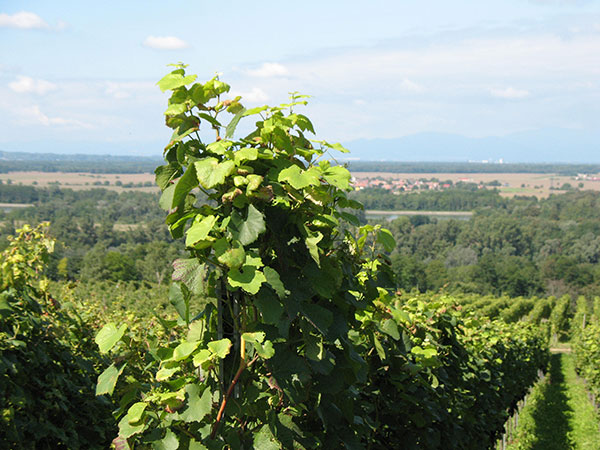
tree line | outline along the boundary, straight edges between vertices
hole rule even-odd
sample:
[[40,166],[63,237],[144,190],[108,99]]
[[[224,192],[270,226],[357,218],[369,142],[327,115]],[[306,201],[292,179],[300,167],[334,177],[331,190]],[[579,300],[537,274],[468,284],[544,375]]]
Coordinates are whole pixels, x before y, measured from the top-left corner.
[[423,216],[401,217],[387,224],[398,244],[391,257],[401,287],[408,290],[416,287],[421,291],[445,289],[453,291],[500,294],[515,296],[581,294],[592,296],[600,293],[600,198],[600,193],[588,191],[553,195],[547,199],[517,198],[505,201],[505,208],[479,207],[471,220],[440,220]]

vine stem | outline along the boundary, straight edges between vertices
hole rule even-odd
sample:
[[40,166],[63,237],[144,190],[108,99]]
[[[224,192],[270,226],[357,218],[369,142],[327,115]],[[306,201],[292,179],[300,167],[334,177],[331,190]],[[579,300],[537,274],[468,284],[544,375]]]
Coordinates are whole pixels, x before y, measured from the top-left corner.
[[[241,358],[239,367],[221,403],[211,434],[211,439],[215,438],[217,430],[222,419],[225,407],[230,396],[241,375],[245,369],[249,367],[258,359],[258,354],[249,362],[247,364],[244,356]],[[245,342],[242,338],[241,343],[241,349],[245,350]]]

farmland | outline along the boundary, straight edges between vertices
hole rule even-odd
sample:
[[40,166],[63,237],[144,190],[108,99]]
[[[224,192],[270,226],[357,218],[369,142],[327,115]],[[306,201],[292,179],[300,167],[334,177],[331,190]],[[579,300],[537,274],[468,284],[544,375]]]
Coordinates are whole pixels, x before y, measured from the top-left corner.
[[[450,181],[454,184],[461,182],[466,183],[475,183],[487,188],[497,188],[503,197],[513,197],[518,195],[533,196],[540,198],[546,198],[552,193],[564,192],[565,185],[584,190],[600,191],[600,176],[595,174],[585,177],[562,175],[550,173],[415,173],[366,172],[354,171],[352,175],[356,182],[368,182],[370,186],[384,185],[393,181],[404,180],[408,186],[418,186],[419,180],[439,180],[440,184],[446,181]],[[103,188],[120,192],[127,190],[134,190],[146,192],[158,192],[159,188],[154,185],[154,173],[109,173],[20,171],[18,172],[0,173],[0,182],[27,185],[35,185],[40,187],[53,186],[59,186],[77,190],[85,190],[95,188]]]
[[563,192],[565,184],[584,190],[600,191],[600,178],[597,174],[586,177],[560,175],[551,173],[417,173],[365,172],[353,172],[352,174],[356,181],[369,181],[371,186],[375,186],[379,183],[392,183],[399,180],[404,180],[410,186],[414,186],[418,180],[439,180],[440,184],[448,180],[455,184],[459,182],[477,184],[487,188],[497,188],[503,197],[513,197],[517,195],[534,196],[540,198],[546,198],[552,193]]
[[131,189],[147,192],[159,192],[154,182],[154,174],[150,173],[107,173],[73,172],[52,172],[30,171],[21,171],[0,174],[0,182],[7,184],[35,185],[39,187],[58,186],[69,188],[75,190],[85,190],[93,188],[103,188],[120,192]]

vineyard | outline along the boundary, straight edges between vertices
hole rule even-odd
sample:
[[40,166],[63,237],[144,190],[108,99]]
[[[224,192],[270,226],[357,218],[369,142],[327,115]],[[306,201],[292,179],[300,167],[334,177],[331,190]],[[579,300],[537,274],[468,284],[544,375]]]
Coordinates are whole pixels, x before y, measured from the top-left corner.
[[[187,256],[175,260],[171,285],[146,286],[127,282],[49,282],[44,273],[55,242],[46,235],[47,224],[19,229],[3,253],[0,268],[0,390],[3,400],[0,446],[30,448],[203,449],[384,449],[494,449],[505,445],[507,433],[534,388],[542,383],[550,363],[550,348],[570,339],[578,372],[594,404],[600,394],[600,299],[591,304],[584,296],[573,305],[570,297],[502,297],[473,294],[418,293],[398,290],[389,255],[396,244],[391,233],[379,225],[361,225],[354,214],[362,205],[348,197],[350,173],[327,159],[330,151],[346,151],[341,145],[306,138],[315,132],[309,118],[297,112],[307,101],[294,93],[289,104],[245,110],[239,99],[220,100],[230,87],[215,77],[202,85],[180,65],[157,84],[171,95],[165,121],[174,132],[165,150],[165,164],[156,169],[156,181],[162,192],[160,200],[171,236],[185,241]],[[247,117],[255,121],[256,129],[244,138],[234,138],[238,123]],[[199,132],[215,134],[215,140],[207,145]]]

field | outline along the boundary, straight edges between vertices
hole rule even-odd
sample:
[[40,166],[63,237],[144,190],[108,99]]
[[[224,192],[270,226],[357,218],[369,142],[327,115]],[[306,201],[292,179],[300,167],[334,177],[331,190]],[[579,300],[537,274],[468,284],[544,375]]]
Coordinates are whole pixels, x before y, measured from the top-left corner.
[[[600,180],[593,181],[565,175],[529,173],[420,173],[352,172],[357,181],[370,179],[397,180],[437,179],[441,182],[451,180],[454,184],[459,181],[486,184],[496,181],[500,184],[498,188],[502,196],[511,197],[518,195],[535,196],[539,198],[546,198],[552,193],[564,192],[559,189],[566,183],[570,184],[573,188],[600,191]],[[133,190],[149,192],[159,192],[154,183],[154,174],[149,173],[129,174],[98,174],[82,172],[53,172],[25,171],[0,174],[0,179],[4,184],[9,181],[13,184],[34,185],[41,187],[50,186],[59,186],[79,190],[94,188],[104,188],[120,192],[126,190]]]
[[[501,186],[497,186],[502,196],[511,197],[518,195],[526,195],[546,198],[552,193],[564,192],[555,190],[568,183],[574,188],[579,188],[585,190],[591,190],[600,191],[600,181],[580,180],[575,177],[552,174],[520,173],[422,173],[418,174],[412,173],[363,172],[353,172],[352,175],[358,180],[373,179],[377,178],[387,180],[412,180],[437,178],[441,182],[450,180],[454,183],[461,181],[466,182],[485,184],[495,181],[499,182]],[[584,186],[579,186],[580,182]]]
[[11,184],[34,185],[39,187],[54,186],[59,186],[79,190],[94,188],[105,188],[119,192],[132,189],[140,191],[151,192],[158,192],[158,188],[154,182],[154,174],[150,173],[124,174],[99,174],[79,172],[53,172],[26,171],[22,172],[12,172],[0,174],[0,179],[3,183],[7,183],[10,179]]

